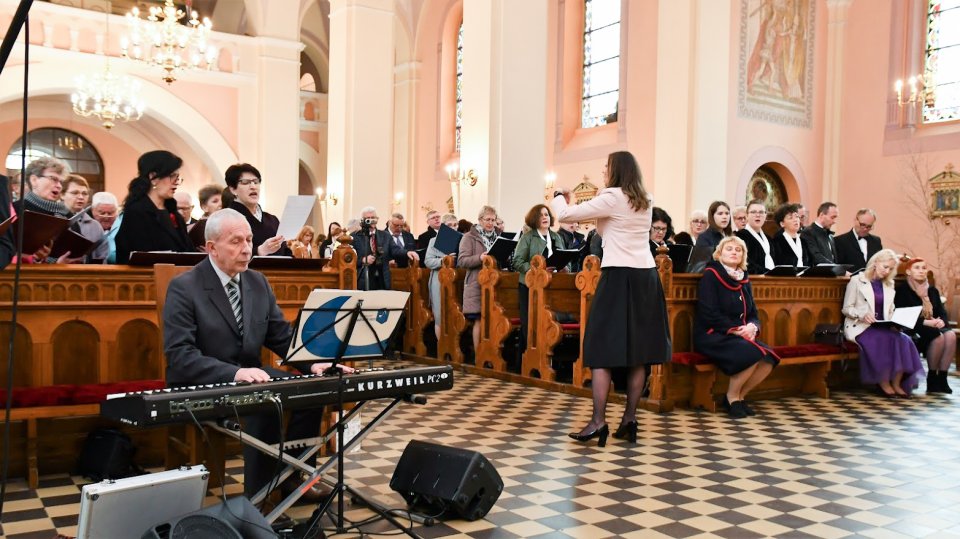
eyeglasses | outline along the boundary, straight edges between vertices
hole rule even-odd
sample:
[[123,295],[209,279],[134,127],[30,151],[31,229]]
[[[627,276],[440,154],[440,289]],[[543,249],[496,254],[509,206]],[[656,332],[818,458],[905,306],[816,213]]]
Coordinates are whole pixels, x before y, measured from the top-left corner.
[[181,211],[187,210],[191,210],[195,207],[192,205],[188,206],[178,206],[177,209]]
[[667,227],[652,226],[651,229],[652,231],[660,233],[664,233],[668,230]]
[[767,212],[764,210],[752,210],[748,212],[748,214],[753,215],[765,215]]
[[707,221],[702,219],[694,219],[690,221],[692,222],[690,223],[699,224],[707,224]]
[[262,181],[260,178],[245,178],[238,180],[238,184],[243,186],[254,185],[260,185]]
[[62,183],[63,182],[62,178],[55,176],[41,175],[39,175],[36,177],[51,180],[58,183]]
[[498,220],[495,218],[481,218],[480,221],[489,223],[490,222],[494,222],[494,223]]
[[870,230],[875,226],[872,224],[866,224],[859,221],[857,221],[858,226],[863,229]]
[[178,174],[172,174],[168,176],[167,176],[173,184],[178,184],[182,183],[186,179]]

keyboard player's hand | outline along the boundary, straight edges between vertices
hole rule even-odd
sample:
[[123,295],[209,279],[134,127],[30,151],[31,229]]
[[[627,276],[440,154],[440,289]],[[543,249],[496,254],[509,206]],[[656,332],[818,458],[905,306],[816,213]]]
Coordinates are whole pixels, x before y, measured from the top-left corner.
[[271,378],[269,374],[260,368],[241,368],[235,373],[234,382],[260,383],[269,381]]
[[[315,374],[320,375],[324,374],[324,371],[332,366],[332,363],[326,362],[324,363],[316,363],[312,364],[310,369],[311,373]],[[346,374],[354,373],[355,369],[347,365],[340,364],[337,366]]]

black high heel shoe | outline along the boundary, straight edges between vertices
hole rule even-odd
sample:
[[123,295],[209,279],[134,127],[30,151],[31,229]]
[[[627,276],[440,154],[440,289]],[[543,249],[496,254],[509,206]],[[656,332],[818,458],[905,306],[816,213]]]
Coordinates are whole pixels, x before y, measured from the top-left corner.
[[632,421],[621,425],[619,427],[613,435],[614,438],[620,439],[624,439],[631,443],[636,443],[637,437],[638,424],[636,421]]
[[587,434],[573,433],[568,434],[569,437],[575,440],[583,442],[588,441],[596,437],[598,438],[598,447],[604,447],[606,443],[609,433],[609,428],[607,424],[604,425]]

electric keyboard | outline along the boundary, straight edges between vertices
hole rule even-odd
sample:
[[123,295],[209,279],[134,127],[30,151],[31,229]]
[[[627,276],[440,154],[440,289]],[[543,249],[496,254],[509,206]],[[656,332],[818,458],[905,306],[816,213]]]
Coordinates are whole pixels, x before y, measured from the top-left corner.
[[[263,383],[229,383],[188,386],[110,395],[101,403],[100,416],[137,426],[149,426],[228,418],[267,410],[286,409],[309,409],[338,403],[338,377],[334,375],[302,375],[276,379]],[[400,398],[410,395],[451,389],[453,385],[453,370],[451,365],[362,370],[343,375],[343,402],[348,403],[383,398]]]

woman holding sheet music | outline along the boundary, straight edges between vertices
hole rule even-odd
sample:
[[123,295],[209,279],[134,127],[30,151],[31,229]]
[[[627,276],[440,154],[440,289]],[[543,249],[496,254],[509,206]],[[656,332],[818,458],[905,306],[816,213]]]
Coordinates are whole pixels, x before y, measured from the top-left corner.
[[607,176],[606,186],[593,200],[570,206],[569,192],[557,195],[551,202],[551,208],[562,223],[598,219],[598,228],[602,229],[603,250],[602,271],[585,330],[583,345],[584,363],[592,369],[593,414],[588,424],[581,431],[568,435],[580,442],[597,437],[600,446],[604,446],[609,432],[605,419],[605,410],[611,379],[611,368],[626,367],[630,368],[627,385],[628,401],[615,436],[635,443],[637,434],[636,408],[644,387],[646,365],[666,363],[672,356],[665,297],[649,246],[653,202],[642,184],[642,175],[634,156],[628,152],[616,152],[609,155],[605,171]]
[[857,343],[861,347],[860,362],[860,377],[864,384],[877,384],[881,395],[890,398],[909,398],[910,394],[917,386],[917,374],[924,372],[917,350],[909,337],[894,328],[877,326],[877,322],[891,319],[894,312],[895,298],[894,279],[898,262],[896,253],[889,249],[883,249],[870,258],[864,271],[850,278],[844,298],[842,312],[845,316],[844,331],[846,338]]
[[473,342],[475,351],[479,343],[480,331],[479,321],[481,308],[481,293],[478,279],[480,270],[482,266],[482,256],[488,252],[499,235],[496,230],[497,212],[493,207],[483,205],[478,216],[478,223],[470,228],[461,240],[458,251],[457,262],[457,267],[467,269],[464,281],[462,310],[465,317],[473,322]]
[[554,218],[549,208],[543,204],[537,204],[529,210],[525,217],[524,221],[529,230],[520,237],[512,259],[512,268],[519,274],[518,295],[518,307],[521,321],[519,350],[526,350],[529,309],[529,290],[525,283],[525,277],[531,266],[532,258],[536,255],[542,255],[547,258],[553,255],[554,251],[565,248],[563,238],[550,228],[554,225]]

